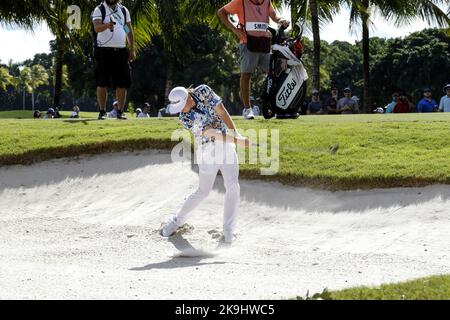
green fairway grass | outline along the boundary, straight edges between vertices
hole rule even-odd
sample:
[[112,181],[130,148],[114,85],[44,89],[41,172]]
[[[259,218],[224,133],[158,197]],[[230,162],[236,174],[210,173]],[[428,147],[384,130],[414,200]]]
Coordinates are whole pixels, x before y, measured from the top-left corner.
[[[341,300],[450,300],[450,275],[440,275],[397,284],[387,284],[376,287],[364,287],[354,288],[338,291],[325,292],[314,296],[308,299]],[[306,299],[301,297],[300,297],[296,299]]]
[[[330,116],[308,116],[286,121],[276,120],[267,121],[260,118],[254,121],[244,121],[237,117],[236,124],[240,130],[255,129],[280,129],[280,171],[274,176],[260,176],[260,165],[241,165],[241,177],[271,181],[277,181],[291,185],[302,185],[336,190],[345,189],[388,187],[408,187],[450,183],[450,114],[439,113],[434,114],[380,115]],[[85,119],[76,120],[62,119],[58,120],[4,119],[24,117],[24,113],[20,112],[0,112],[1,139],[0,150],[0,165],[27,164],[48,159],[114,151],[148,149],[146,148],[169,149],[177,143],[169,140],[173,130],[181,128],[176,118],[146,119],[134,119],[126,121],[108,120],[102,122],[95,120],[97,113],[80,113]],[[339,145],[337,152],[330,152],[331,147]],[[32,116],[29,110],[25,116]]]

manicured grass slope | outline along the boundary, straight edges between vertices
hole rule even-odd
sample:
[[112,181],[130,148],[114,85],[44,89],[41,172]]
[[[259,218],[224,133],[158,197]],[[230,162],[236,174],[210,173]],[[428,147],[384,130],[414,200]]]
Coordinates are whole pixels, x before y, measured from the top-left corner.
[[[281,181],[286,184],[315,186],[331,189],[345,189],[404,186],[418,186],[437,183],[450,183],[450,114],[437,114],[334,116],[312,116],[290,121],[268,121],[260,119],[248,123],[237,117],[236,122],[240,129],[280,129],[280,172],[274,176],[262,177],[259,171],[260,165],[241,165],[241,177]],[[0,120],[1,130],[0,165],[23,164],[59,157],[115,151],[151,148],[169,148],[176,143],[169,140],[173,130],[180,128],[176,118],[120,121],[112,120],[101,122],[92,119],[71,121],[66,119],[60,120],[28,120],[6,119]],[[338,144],[340,149],[335,153],[330,152],[330,148]],[[6,115],[0,111],[0,119]],[[97,114],[87,114],[93,117]]]
[[326,292],[320,295],[315,295],[314,299],[320,298],[324,299],[341,300],[450,300],[450,275],[443,275],[426,278],[416,280],[398,284],[388,284],[373,288],[365,287],[355,288],[332,292]]

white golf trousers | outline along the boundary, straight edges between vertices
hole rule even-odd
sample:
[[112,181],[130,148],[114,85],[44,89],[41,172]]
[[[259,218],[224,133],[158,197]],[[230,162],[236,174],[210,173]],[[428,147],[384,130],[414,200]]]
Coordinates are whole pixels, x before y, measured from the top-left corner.
[[223,228],[224,232],[232,232],[235,230],[240,198],[239,173],[239,163],[235,144],[231,143],[216,142],[204,144],[197,149],[197,160],[199,167],[199,185],[197,190],[187,198],[180,210],[175,215],[173,220],[178,226],[182,226],[187,220],[188,216],[209,194],[213,187],[219,169],[222,174],[226,191],[225,198]]

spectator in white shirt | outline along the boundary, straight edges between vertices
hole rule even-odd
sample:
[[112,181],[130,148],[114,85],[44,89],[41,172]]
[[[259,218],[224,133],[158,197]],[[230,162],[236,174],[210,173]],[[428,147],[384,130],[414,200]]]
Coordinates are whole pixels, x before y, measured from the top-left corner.
[[440,102],[439,111],[444,112],[450,112],[450,84],[448,84],[448,85],[444,87],[444,91],[446,94],[446,95],[442,97]]

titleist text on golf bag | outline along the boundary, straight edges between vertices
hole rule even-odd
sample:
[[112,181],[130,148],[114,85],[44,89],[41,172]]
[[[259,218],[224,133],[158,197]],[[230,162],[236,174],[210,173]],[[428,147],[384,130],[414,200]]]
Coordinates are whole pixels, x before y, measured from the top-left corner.
[[308,75],[301,59],[303,54],[302,31],[302,25],[296,24],[300,29],[300,36],[289,38],[285,36],[283,26],[277,31],[270,29],[272,36],[272,52],[269,72],[264,85],[264,89],[262,94],[263,104],[263,115],[267,120],[276,116],[279,119],[297,119],[300,115],[300,110],[305,100]]

